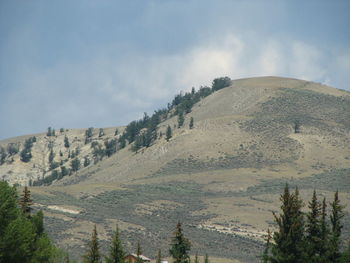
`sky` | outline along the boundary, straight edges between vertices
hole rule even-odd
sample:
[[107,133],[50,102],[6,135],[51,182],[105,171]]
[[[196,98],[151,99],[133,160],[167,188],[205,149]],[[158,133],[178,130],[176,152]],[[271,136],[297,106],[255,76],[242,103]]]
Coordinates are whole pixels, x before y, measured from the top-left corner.
[[287,0],[215,0],[130,0],[126,1],[112,0],[0,0],[0,139],[46,131],[49,126],[56,128],[69,128],[106,127],[124,125],[143,116],[144,111],[150,114],[155,110],[164,107],[180,92],[207,85],[216,77],[228,76],[232,79],[271,75],[298,78],[322,83],[341,89],[350,90],[350,1],[344,0]]

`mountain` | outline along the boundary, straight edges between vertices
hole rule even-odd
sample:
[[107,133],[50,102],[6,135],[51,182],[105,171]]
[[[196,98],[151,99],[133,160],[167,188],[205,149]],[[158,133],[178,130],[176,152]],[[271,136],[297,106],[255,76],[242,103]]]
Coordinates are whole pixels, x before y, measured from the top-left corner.
[[[272,212],[279,209],[279,195],[286,183],[299,187],[302,197],[307,203],[311,198],[312,190],[316,189],[320,198],[326,197],[330,201],[334,192],[338,189],[343,204],[350,204],[350,93],[320,84],[301,80],[276,77],[255,78],[234,80],[229,87],[219,89],[195,103],[187,113],[182,127],[178,128],[178,118],[175,108],[169,108],[157,126],[157,138],[147,147],[142,147],[135,152],[131,150],[133,143],[108,156],[98,156],[98,149],[103,150],[107,142],[120,139],[126,127],[105,128],[102,137],[99,129],[91,129],[92,135],[87,139],[88,129],[63,129],[52,136],[37,134],[31,148],[32,158],[27,162],[21,161],[20,153],[26,140],[35,135],[14,138],[0,142],[0,146],[6,149],[11,145],[17,147],[19,152],[6,157],[0,168],[0,176],[11,183],[43,185],[30,188],[37,207],[44,210],[48,231],[53,238],[76,256],[81,255],[92,230],[93,224],[97,224],[102,245],[106,246],[113,228],[118,224],[127,248],[132,252],[139,240],[149,258],[155,256],[159,247],[165,255],[168,251],[171,236],[178,221],[183,222],[186,236],[192,241],[192,252],[201,254],[208,253],[216,262],[232,260],[243,262],[257,262],[256,255],[261,252],[263,236],[268,228],[274,228]],[[92,162],[88,165],[63,177],[51,172],[61,168],[50,169],[49,161],[51,149],[55,158],[50,162],[69,168],[76,157],[82,164],[85,156]],[[343,231],[345,239],[350,237],[350,226],[346,224]],[[172,137],[167,141],[165,136],[168,125],[172,128]],[[347,205],[345,222],[349,222],[350,207]],[[64,146],[65,135],[70,143],[69,148]],[[193,129],[189,128],[191,116],[194,121]],[[145,134],[144,128],[139,133]]]

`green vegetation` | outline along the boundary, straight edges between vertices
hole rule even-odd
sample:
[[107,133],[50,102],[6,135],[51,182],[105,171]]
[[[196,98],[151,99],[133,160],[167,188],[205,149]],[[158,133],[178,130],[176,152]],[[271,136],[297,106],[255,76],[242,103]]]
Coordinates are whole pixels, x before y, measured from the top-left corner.
[[117,225],[114,233],[113,234],[111,245],[109,250],[109,254],[106,258],[106,263],[123,263],[124,261],[125,254],[120,237],[119,229]]
[[192,117],[190,118],[189,129],[193,129],[194,125],[194,118]]
[[181,223],[179,222],[176,227],[173,238],[172,239],[171,247],[169,251],[170,255],[174,258],[174,263],[189,263],[190,261],[189,250],[190,252],[191,246],[190,241],[184,236],[182,228]]
[[228,77],[219,77],[221,78],[217,78],[213,80],[212,85],[212,91],[216,91],[222,89],[231,85],[232,83],[231,79]]
[[294,263],[301,262],[328,263],[341,262],[342,258],[346,257],[346,252],[340,253],[341,230],[343,227],[341,220],[344,216],[343,210],[338,197],[338,191],[335,191],[334,200],[331,204],[330,227],[326,218],[326,202],[324,198],[322,205],[317,199],[316,191],[314,190],[313,196],[308,206],[310,210],[307,214],[302,212],[303,202],[300,198],[298,188],[296,188],[294,193],[290,193],[288,184],[286,185],[284,191],[280,199],[282,203],[281,208],[281,213],[278,215],[274,213],[275,221],[277,224],[277,230],[273,234],[273,242],[271,243],[270,231],[268,234],[266,246],[262,256],[261,255],[262,262],[281,263]]
[[30,137],[29,139],[25,140],[24,147],[20,154],[21,160],[21,161],[25,162],[29,162],[30,161],[32,157],[31,150],[34,143],[35,141],[36,143],[36,137]]
[[166,140],[169,141],[172,136],[172,131],[170,125],[167,126],[166,135]]
[[43,213],[40,211],[33,215],[32,215],[30,191],[25,187],[21,200],[20,198],[21,210],[17,204],[17,192],[15,187],[11,187],[5,182],[1,181],[0,186],[0,262],[27,263],[54,263],[62,262],[64,254],[55,247],[45,232],[43,225]]
[[101,255],[99,251],[99,243],[97,233],[96,225],[94,225],[94,227],[91,239],[89,243],[88,244],[86,253],[83,257],[83,263],[101,263]]
[[67,136],[65,134],[64,141],[64,146],[67,148],[71,147],[70,146],[69,140]]

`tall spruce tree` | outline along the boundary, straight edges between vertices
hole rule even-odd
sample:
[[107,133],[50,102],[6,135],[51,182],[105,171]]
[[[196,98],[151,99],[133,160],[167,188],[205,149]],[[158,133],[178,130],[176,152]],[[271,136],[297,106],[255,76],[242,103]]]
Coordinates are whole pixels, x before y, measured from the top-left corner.
[[108,257],[106,257],[106,263],[124,263],[125,252],[124,252],[121,240],[118,226],[116,226],[116,229],[113,235],[112,240],[112,244],[111,244]]
[[330,251],[329,240],[329,226],[327,220],[327,213],[326,208],[327,210],[326,198],[324,198],[322,204],[321,217],[320,228],[321,226],[320,240],[321,238],[320,251],[320,263],[327,263]]
[[204,263],[209,263],[209,258],[208,254],[205,254]]
[[95,223],[91,239],[90,241],[89,241],[86,253],[83,257],[83,263],[100,263],[101,261],[101,256],[99,250],[98,234],[97,233],[96,225]]
[[340,201],[338,195],[338,189],[335,193],[333,202],[329,205],[331,205],[331,212],[330,219],[331,223],[330,244],[330,253],[329,260],[332,262],[338,262],[340,258],[341,255],[340,250],[340,246],[341,240],[340,238],[341,234],[341,230],[343,227],[343,223],[342,225],[341,221],[344,216],[343,207],[340,203]]
[[271,261],[269,261],[270,257],[271,241],[271,232],[269,228],[267,232],[265,248],[262,255],[260,256],[261,260],[261,263],[267,263]]
[[306,257],[309,263],[320,263],[320,260],[322,252],[322,242],[321,237],[322,227],[321,223],[322,209],[321,205],[317,199],[316,191],[314,190],[313,194],[312,199],[309,203],[309,207],[310,211],[307,213],[306,232],[305,247]]
[[21,209],[23,213],[26,217],[30,217],[31,215],[32,208],[31,205],[33,204],[32,201],[30,191],[27,186],[25,186],[21,197],[19,201]]
[[174,263],[189,263],[190,259],[189,252],[191,248],[191,244],[189,240],[184,236],[182,226],[180,222],[179,222],[176,227],[173,238],[172,239],[171,247],[169,251],[170,255],[174,258]]
[[274,232],[271,253],[272,253],[270,261],[274,263],[303,263],[304,237],[304,221],[301,209],[303,205],[302,201],[299,197],[299,192],[297,187],[292,195],[289,190],[289,186],[286,184],[284,191],[280,199],[282,203],[281,208],[281,214],[279,215],[273,214],[278,227],[278,231]]
[[166,130],[166,140],[169,141],[172,136],[172,131],[170,126],[169,124]]
[[194,263],[199,263],[198,252],[196,252],[195,257]]

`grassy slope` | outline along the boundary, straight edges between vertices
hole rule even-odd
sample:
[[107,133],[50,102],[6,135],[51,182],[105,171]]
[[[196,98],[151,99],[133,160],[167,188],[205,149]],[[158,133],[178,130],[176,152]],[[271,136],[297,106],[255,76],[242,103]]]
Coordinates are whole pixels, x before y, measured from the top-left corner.
[[[208,253],[213,256],[239,259],[243,262],[255,262],[257,253],[261,250],[261,236],[273,222],[271,212],[279,207],[278,196],[286,182],[300,187],[304,200],[309,200],[313,188],[317,189],[321,197],[325,196],[329,200],[336,189],[340,189],[340,197],[344,204],[350,204],[350,154],[349,128],[350,112],[349,93],[318,84],[292,79],[268,77],[236,80],[232,87],[218,91],[198,103],[186,117],[184,128],[176,129],[173,137],[168,143],[162,137],[154,145],[135,154],[126,149],[107,159],[49,187],[31,188],[36,201],[43,205],[54,205],[81,211],[77,214],[46,208],[48,231],[63,245],[76,254],[83,252],[83,245],[89,237],[93,223],[97,223],[103,245],[107,241],[112,228],[118,223],[129,250],[134,249],[137,240],[141,241],[147,256],[154,256],[159,246],[166,254],[173,229],[178,220],[184,222],[186,234],[193,242],[193,252]],[[300,135],[293,132],[293,124],[296,118],[302,123]],[[160,129],[164,133],[166,125],[176,125],[176,118],[172,118],[161,124]],[[189,118],[194,116],[195,126],[193,130],[188,129]],[[344,231],[349,238],[349,225]],[[350,208],[346,207],[348,221]]]

